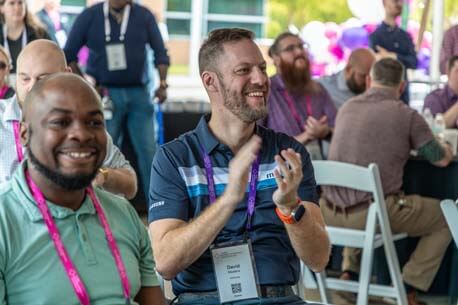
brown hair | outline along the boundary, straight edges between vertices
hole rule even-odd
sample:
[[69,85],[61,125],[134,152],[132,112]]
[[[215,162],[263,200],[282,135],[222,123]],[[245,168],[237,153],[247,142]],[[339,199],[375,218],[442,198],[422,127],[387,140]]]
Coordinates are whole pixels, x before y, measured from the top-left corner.
[[458,55],[455,55],[451,57],[448,61],[447,68],[447,72],[451,72],[450,71],[453,67],[456,61],[458,61]]
[[[47,32],[43,24],[28,10],[26,0],[22,0],[25,6],[25,11],[26,9],[24,20],[24,24],[29,27],[36,33],[37,37],[38,38],[42,38],[46,37]],[[0,13],[0,23],[4,24],[5,22],[5,18],[3,13]],[[0,0],[0,7],[4,6],[6,0]]]
[[300,39],[301,38],[297,35],[290,32],[284,32],[282,33],[276,37],[273,43],[270,47],[268,51],[268,54],[272,59],[273,55],[277,55],[280,52],[279,47],[280,42],[284,39],[288,37],[295,37]]
[[402,63],[396,59],[390,58],[384,58],[374,63],[370,72],[370,75],[373,81],[381,85],[391,87],[395,87],[399,85],[404,79],[404,73],[405,69]]
[[221,29],[217,29],[210,32],[207,39],[204,42],[200,48],[199,53],[199,71],[201,75],[205,70],[217,72],[215,68],[217,62],[224,51],[223,46],[224,43],[232,43],[240,41],[244,39],[253,40],[254,38],[254,33],[248,30],[239,28],[225,28]]
[[6,56],[7,61],[7,65],[11,65],[10,60],[10,58],[6,50],[3,46],[0,46],[0,54],[4,56],[5,58]]

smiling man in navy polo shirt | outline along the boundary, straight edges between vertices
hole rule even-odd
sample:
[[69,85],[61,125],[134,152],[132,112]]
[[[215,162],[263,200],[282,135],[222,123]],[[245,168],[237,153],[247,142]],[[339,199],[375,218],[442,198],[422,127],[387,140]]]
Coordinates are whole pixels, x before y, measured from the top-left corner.
[[158,271],[165,279],[172,279],[173,291],[178,297],[178,304],[219,304],[227,301],[233,304],[259,304],[259,297],[266,304],[306,304],[292,293],[291,285],[297,284],[300,271],[299,259],[316,271],[324,269],[328,260],[330,248],[324,222],[317,201],[316,186],[310,158],[304,147],[293,138],[256,125],[256,121],[265,116],[267,111],[266,102],[270,84],[266,71],[266,63],[253,40],[253,32],[241,29],[222,29],[211,32],[199,51],[200,75],[210,99],[212,111],[210,116],[203,117],[196,129],[161,147],[153,163],[149,201],[149,218],[153,247]]

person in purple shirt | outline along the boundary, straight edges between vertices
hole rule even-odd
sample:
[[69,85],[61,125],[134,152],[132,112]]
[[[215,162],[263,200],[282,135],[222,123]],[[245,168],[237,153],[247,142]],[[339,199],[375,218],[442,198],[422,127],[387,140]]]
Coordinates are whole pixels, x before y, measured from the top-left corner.
[[458,54],[458,24],[449,28],[444,34],[440,55],[440,70],[442,74],[446,74],[447,64],[451,57]]
[[268,115],[260,124],[278,132],[282,132],[293,137],[304,145],[315,140],[327,138],[331,136],[337,110],[325,87],[311,79],[310,66],[307,52],[304,47],[304,43],[300,37],[286,31],[278,36],[269,50],[269,56],[273,59],[277,72],[271,79],[271,89],[268,100]]
[[429,108],[432,114],[435,115],[439,113],[443,113],[445,122],[447,128],[457,128],[458,126],[458,54],[450,58],[448,62],[448,81],[445,87],[434,90],[426,96],[423,109]]

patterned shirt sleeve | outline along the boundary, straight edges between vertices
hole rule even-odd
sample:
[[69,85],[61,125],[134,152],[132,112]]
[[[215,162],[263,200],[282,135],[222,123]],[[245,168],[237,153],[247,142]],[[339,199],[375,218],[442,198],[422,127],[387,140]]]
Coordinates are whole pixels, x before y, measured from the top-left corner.
[[440,54],[440,70],[442,74],[447,74],[447,68],[448,60],[453,56],[458,54],[457,49],[458,51],[458,25],[455,25],[446,31],[443,38],[442,46]]
[[423,117],[416,111],[412,109],[412,115],[410,123],[410,142],[412,149],[417,150],[424,145],[434,139],[434,136],[430,128]]
[[423,109],[429,108],[431,112],[432,115],[434,116],[439,113],[443,113],[448,109],[444,109],[441,102],[441,97],[440,93],[436,90],[431,92],[425,97]]
[[103,166],[105,167],[117,169],[118,168],[122,168],[131,169],[133,172],[133,169],[129,162],[122,153],[117,146],[115,146],[110,135],[107,132],[107,148],[105,160],[104,159]]
[[[190,220],[188,215],[190,202],[185,182],[180,173],[180,169],[182,172],[184,168],[178,168],[175,161],[175,154],[171,151],[174,149],[169,149],[167,145],[160,148],[155,155],[152,166],[148,203],[148,222],[150,223],[156,220],[167,218],[179,219],[185,221]],[[186,151],[187,147],[181,147],[179,148],[175,147],[174,151]]]

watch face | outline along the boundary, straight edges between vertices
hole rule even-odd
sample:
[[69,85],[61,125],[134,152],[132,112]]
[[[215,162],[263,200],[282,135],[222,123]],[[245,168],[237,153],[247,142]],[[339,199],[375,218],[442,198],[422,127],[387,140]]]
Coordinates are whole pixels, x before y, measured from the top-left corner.
[[302,217],[304,216],[305,212],[306,211],[304,206],[301,204],[291,213],[295,221],[295,222],[299,222]]

